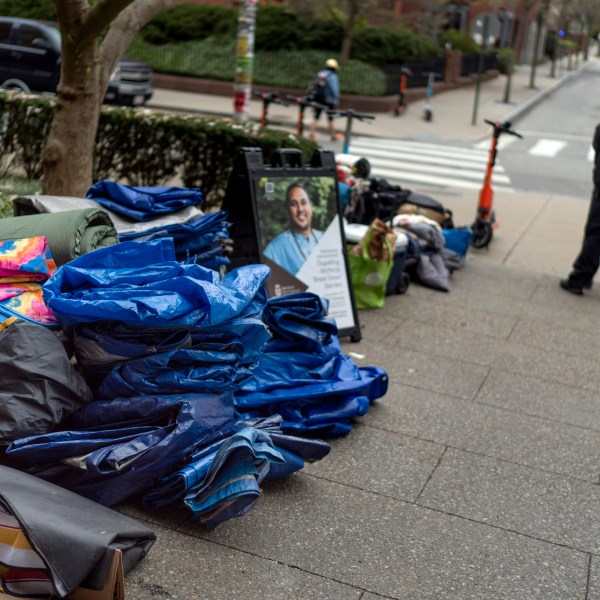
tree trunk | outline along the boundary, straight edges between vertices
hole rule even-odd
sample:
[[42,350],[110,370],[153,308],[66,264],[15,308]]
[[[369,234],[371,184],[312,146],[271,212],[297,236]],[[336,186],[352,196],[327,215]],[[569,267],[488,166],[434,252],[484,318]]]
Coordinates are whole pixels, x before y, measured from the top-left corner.
[[43,190],[45,194],[78,196],[84,197],[92,182],[92,172],[96,133],[99,120],[101,107],[110,74],[124,50],[128,47],[136,32],[155,15],[184,2],[184,0],[85,0],[54,0],[62,37],[62,57],[61,78],[58,86],[56,110],[42,156],[43,170]]
[[342,44],[340,57],[341,59],[341,63],[345,65],[348,61],[350,57],[351,48],[352,42],[352,31],[347,31],[347,29],[344,33]]
[[95,140],[99,114],[99,102],[97,96],[87,94],[80,96],[74,95],[58,97],[55,113],[43,153],[43,193],[53,195],[66,195],[84,197],[92,182],[92,171]]

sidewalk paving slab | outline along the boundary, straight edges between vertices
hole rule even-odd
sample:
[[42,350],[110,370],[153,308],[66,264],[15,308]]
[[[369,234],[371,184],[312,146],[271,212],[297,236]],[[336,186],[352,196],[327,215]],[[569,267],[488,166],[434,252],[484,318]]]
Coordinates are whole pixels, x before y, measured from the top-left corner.
[[[558,287],[558,277],[566,275],[578,250],[589,203],[557,195],[516,191],[495,194],[494,203],[500,225],[488,250],[469,250],[463,267],[452,275],[452,291],[445,293],[411,284],[405,294],[387,297],[384,309],[358,312],[363,335],[360,343],[343,342],[343,351],[354,355],[358,365],[378,365],[389,371],[390,388],[345,438],[333,441],[331,455],[281,482],[264,482],[264,493],[253,510],[210,531],[195,524],[188,511],[173,508],[154,513],[142,512],[133,501],[118,508],[155,526],[159,539],[152,551],[125,580],[128,600],[282,599],[417,600],[600,600],[600,545],[597,518],[600,500],[600,370],[597,363],[600,287],[575,298]],[[433,97],[434,123],[422,122],[417,102],[401,117],[379,116],[373,126],[357,124],[357,133],[398,137],[468,143],[488,136],[487,125],[471,126],[464,109],[473,101],[473,89],[453,90]],[[501,118],[555,84],[546,65],[538,69],[536,90],[527,89],[528,69],[519,69],[513,82],[514,106],[500,104],[503,78],[483,83],[479,116]],[[437,195],[454,213],[456,224],[469,224],[474,217],[478,193],[453,190]],[[199,109],[229,110],[230,99],[187,98]],[[278,107],[272,118],[289,118],[288,131],[295,113]]]

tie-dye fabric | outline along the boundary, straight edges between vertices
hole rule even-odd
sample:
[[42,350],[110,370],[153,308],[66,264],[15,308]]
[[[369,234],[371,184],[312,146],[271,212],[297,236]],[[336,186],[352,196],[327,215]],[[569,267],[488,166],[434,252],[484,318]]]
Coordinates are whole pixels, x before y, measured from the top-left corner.
[[42,285],[56,270],[56,266],[49,249],[44,236],[16,240],[0,241],[0,313],[27,319],[46,325],[56,325],[56,320],[52,312],[45,305],[42,295]]

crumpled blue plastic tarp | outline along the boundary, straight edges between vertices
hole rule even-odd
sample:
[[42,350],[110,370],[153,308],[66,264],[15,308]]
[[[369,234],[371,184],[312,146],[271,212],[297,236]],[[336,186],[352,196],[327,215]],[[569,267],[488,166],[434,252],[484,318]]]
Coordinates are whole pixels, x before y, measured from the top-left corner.
[[275,449],[269,436],[252,427],[235,427],[227,437],[211,445],[201,448],[193,455],[190,463],[173,474],[156,483],[153,489],[143,498],[143,505],[148,508],[157,509],[174,500],[183,500],[186,506],[192,510],[200,522],[210,528],[229,518],[243,515],[255,503],[260,494],[260,484],[268,472],[272,462],[284,462],[282,455]]
[[114,367],[95,390],[96,399],[109,399],[117,397],[128,397],[169,393],[214,392],[231,388],[236,385],[238,366],[244,352],[242,344],[234,342],[226,344],[202,343],[195,344],[190,348],[182,348],[140,358],[125,361]]
[[217,211],[180,223],[176,223],[144,230],[119,234],[119,240],[124,241],[148,241],[164,237],[173,237],[175,253],[178,261],[187,261],[202,265],[208,268],[217,269],[222,265],[231,263],[224,252],[223,242],[229,238],[229,230],[230,224],[227,220],[229,214],[225,211]]
[[102,180],[93,184],[86,193],[86,198],[92,199],[113,211],[137,221],[147,221],[157,217],[172,213],[191,205],[197,205],[203,203],[203,194],[200,189],[165,186],[146,187],[130,186],[107,180]]
[[[243,514],[252,506],[260,492],[260,484],[263,479],[281,479],[302,468],[305,461],[314,462],[323,458],[330,452],[330,445],[320,440],[310,440],[282,434],[280,427],[282,420],[280,416],[252,421],[236,421],[221,431],[222,438],[197,450],[186,466],[158,481],[143,499],[143,507],[156,510],[174,502],[183,500],[187,506],[199,516],[199,520],[208,527],[214,527],[225,519]],[[228,505],[225,511],[219,509],[223,501]]]
[[228,216],[228,211],[217,211],[180,223],[171,224],[140,231],[119,234],[119,240],[124,241],[136,240],[141,241],[148,241],[162,237],[172,237],[175,241],[177,250],[177,242],[181,241],[185,248],[189,250],[197,250],[208,246],[215,240],[223,236],[230,224],[227,220]]
[[[89,384],[96,389],[107,378],[102,387],[105,388],[109,381],[121,380],[125,372],[125,381],[130,381],[130,376],[146,370],[149,374],[148,379],[153,386],[160,382],[167,384],[166,393],[173,393],[172,383],[163,378],[171,376],[164,370],[172,368],[175,360],[181,361],[181,357],[157,358],[160,354],[181,349],[198,349],[203,348],[223,349],[228,353],[222,358],[218,353],[212,363],[218,364],[229,359],[229,349],[233,348],[238,355],[235,373],[231,381],[231,385],[237,385],[247,379],[270,334],[260,319],[252,316],[231,319],[222,324],[210,327],[172,329],[166,328],[147,328],[134,327],[110,321],[78,324],[72,331],[77,359]],[[186,355],[172,376],[179,378],[184,372],[209,366],[202,352]],[[128,383],[125,389],[119,388],[120,393],[97,391],[97,397],[113,397],[129,395],[130,387]],[[246,313],[261,309],[259,300],[247,307]],[[201,376],[203,372],[195,370],[196,375]]]
[[326,300],[308,292],[269,299],[263,313],[263,320],[273,334],[273,338],[268,341],[250,378],[235,393],[236,408],[248,417],[264,416],[279,413],[285,418],[281,429],[301,433],[317,433],[331,435],[343,435],[351,429],[352,418],[366,414],[371,402],[383,396],[387,391],[388,377],[384,370],[374,366],[358,367],[349,356],[342,354],[334,323],[327,316],[328,304]]
[[70,330],[76,323],[99,321],[109,319],[130,325],[149,327],[212,326],[244,314],[260,298],[264,297],[263,285],[271,271],[264,265],[251,265],[233,270],[220,281],[217,273],[197,265],[181,265],[175,261],[173,242],[169,237],[148,242],[125,242],[86,254],[60,267],[43,287],[44,299],[64,328]]
[[211,436],[218,435],[218,431],[232,422],[234,415],[231,392],[214,394],[186,394],[167,396],[148,396],[92,402],[74,413],[69,422],[71,429],[17,440],[8,447],[7,455],[34,475],[51,481],[102,504],[111,506],[133,495],[146,491],[156,480],[177,468],[200,446],[211,443]]

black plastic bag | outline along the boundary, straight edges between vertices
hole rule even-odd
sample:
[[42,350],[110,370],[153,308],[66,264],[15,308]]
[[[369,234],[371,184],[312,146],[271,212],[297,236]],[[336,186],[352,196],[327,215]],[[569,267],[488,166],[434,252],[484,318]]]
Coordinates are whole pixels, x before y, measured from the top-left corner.
[[8,444],[16,439],[49,432],[78,409],[93,399],[92,393],[85,381],[72,366],[62,343],[54,332],[41,325],[15,318],[11,318],[0,324],[0,414],[0,444]]

